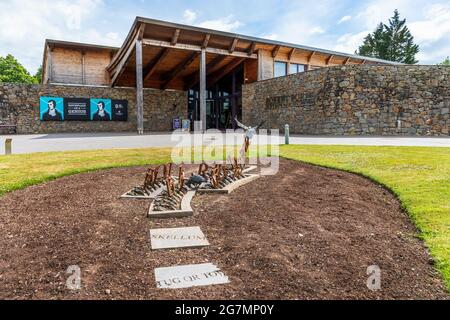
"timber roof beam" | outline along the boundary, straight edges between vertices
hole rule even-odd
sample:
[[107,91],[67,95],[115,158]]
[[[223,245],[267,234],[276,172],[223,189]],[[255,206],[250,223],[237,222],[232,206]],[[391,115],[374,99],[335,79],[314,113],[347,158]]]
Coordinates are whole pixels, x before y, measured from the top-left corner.
[[235,69],[237,67],[243,62],[245,61],[245,58],[236,58],[230,63],[224,67],[213,74],[207,81],[208,85],[213,85],[219,81],[225,76]]
[[316,53],[316,51],[314,51],[309,55],[308,60],[308,64],[310,64],[312,60],[313,56],[314,57]]
[[[225,56],[218,55],[206,65],[206,76],[210,75],[215,71],[215,67],[224,61],[227,57]],[[193,87],[199,82],[200,78],[200,76],[199,71],[196,71],[196,72],[188,76],[184,79],[185,81],[185,89],[188,90]]]
[[254,40],[250,45],[248,50],[247,53],[248,56],[254,56],[254,52],[256,47],[256,43]]
[[288,56],[288,60],[290,61],[295,53],[296,51],[296,49],[295,48],[291,48],[293,49],[289,52]]
[[202,48],[205,49],[206,49],[209,43],[211,35],[210,34],[206,34],[204,40],[202,44]]
[[279,51],[281,47],[279,46],[275,46],[275,47],[272,51],[272,58],[275,58],[277,56]]
[[229,53],[233,53],[235,50],[237,44],[239,40],[238,38],[234,38],[231,44],[229,49]]
[[144,79],[144,81],[149,79],[151,76],[155,71],[159,63],[161,63],[168,54],[169,53],[169,49],[167,48],[165,48],[161,50],[161,51],[144,69],[143,75]]
[[334,55],[330,55],[328,59],[326,61],[326,65],[328,66],[334,57]]
[[192,52],[188,57],[165,75],[162,78],[163,83],[161,87],[161,89],[165,90],[173,79],[176,77],[190,65],[197,58],[200,53],[198,52]]
[[173,46],[177,44],[178,42],[178,41],[181,31],[180,29],[175,29],[174,33],[171,40],[171,45]]
[[[170,48],[174,49],[191,51],[201,53],[202,47],[197,45],[185,44],[179,43],[175,45],[171,45],[170,42],[160,41],[157,40],[143,39],[143,46],[153,46],[157,47]],[[256,54],[249,54],[244,52],[236,51],[230,54],[228,50],[218,49],[219,48],[205,47],[206,53],[224,55],[229,56],[242,57],[254,59],[258,59]]]

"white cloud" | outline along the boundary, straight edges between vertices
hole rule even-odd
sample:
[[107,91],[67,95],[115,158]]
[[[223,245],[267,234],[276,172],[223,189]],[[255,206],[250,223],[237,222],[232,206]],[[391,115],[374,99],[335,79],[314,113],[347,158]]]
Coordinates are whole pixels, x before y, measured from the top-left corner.
[[197,13],[189,9],[188,9],[184,11],[183,16],[183,22],[187,24],[191,24],[195,22],[197,18]]
[[424,46],[430,45],[434,42],[438,41],[445,38],[450,42],[450,5],[435,4],[430,7],[427,11],[425,11],[424,19],[408,23],[408,26],[411,32],[414,36],[417,42]]
[[271,14],[272,18],[271,25],[268,26],[270,33],[277,36],[277,40],[298,44],[328,48],[332,45],[330,39],[329,25],[330,19],[329,17],[335,14],[333,3],[331,0],[325,0],[321,1],[313,0],[304,0],[302,1],[294,1],[290,2],[290,6],[283,12],[277,12],[275,11]]
[[335,50],[341,52],[353,54],[358,47],[362,44],[364,39],[371,31],[367,30],[355,34],[349,33],[345,34],[337,39],[337,43],[334,47],[333,50]]
[[230,15],[225,17],[213,20],[208,20],[197,24],[197,26],[205,28],[229,32],[237,29],[243,25],[244,24],[239,21],[234,19],[233,15]]
[[350,21],[352,18],[353,17],[349,15],[345,15],[347,16],[343,16],[339,21],[338,24],[340,24],[344,22]]
[[271,34],[264,34],[260,36],[261,38],[271,40],[278,40],[279,36],[277,34],[273,33]]
[[188,9],[184,11],[182,20],[184,24],[189,24],[204,28],[223,31],[233,31],[244,25],[239,21],[234,19],[234,15],[230,15],[216,19],[200,21],[198,19],[199,14],[192,10]]
[[1,0],[0,5],[0,19],[1,23],[0,34],[0,55],[12,54],[22,62],[30,72],[34,73],[41,62],[45,39],[52,39],[89,42],[101,44],[120,45],[117,35],[113,33],[101,34],[95,26],[88,28],[84,25],[86,19],[93,17],[103,5],[103,0],[58,0],[54,1],[46,0],[37,1],[33,0]]
[[399,0],[379,1],[376,0],[371,2],[361,11],[355,17],[360,23],[364,24],[366,29],[372,30],[381,22],[387,23],[388,19],[393,16],[394,10],[399,9],[401,16],[409,16],[409,12],[413,7],[413,10],[417,10],[417,5],[416,7],[413,0]]
[[311,34],[321,34],[325,33],[325,31],[322,27],[316,26],[317,27],[312,27],[308,32]]
[[364,36],[373,31],[379,22],[387,23],[389,18],[392,17],[394,10],[398,9],[402,18],[407,18],[406,24],[414,37],[414,41],[418,44],[421,50],[417,56],[420,64],[434,64],[439,62],[449,55],[450,49],[450,3],[435,3],[429,4],[423,1],[415,0],[391,0],[389,1],[374,1],[366,6],[362,11],[357,14],[355,18],[360,24],[365,26],[365,31],[345,35],[338,40],[334,50],[348,51],[353,48],[353,52],[362,43]]

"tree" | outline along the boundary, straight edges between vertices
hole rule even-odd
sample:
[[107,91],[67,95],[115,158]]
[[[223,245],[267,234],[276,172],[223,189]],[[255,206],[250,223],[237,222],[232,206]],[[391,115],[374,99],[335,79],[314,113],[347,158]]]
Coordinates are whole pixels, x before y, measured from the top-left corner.
[[42,64],[38,69],[35,75],[34,76],[34,77],[38,83],[42,83]]
[[365,39],[363,44],[359,48],[358,54],[365,56],[376,57],[381,57],[387,50],[387,44],[388,42],[386,38],[386,34],[384,32],[384,26],[381,22],[372,34],[367,35]]
[[416,64],[418,61],[414,58],[419,51],[419,46],[414,43],[414,38],[406,25],[406,19],[401,20],[398,10],[394,10],[394,16],[389,21],[389,25],[380,23],[374,32],[366,37],[356,53],[362,55],[398,62],[409,64]]
[[19,83],[32,84],[37,83],[37,79],[29,74],[25,67],[18,62],[13,56],[9,54],[5,57],[0,56],[0,83]]
[[450,66],[450,59],[447,55],[447,57],[444,61],[439,64],[439,65],[446,66]]

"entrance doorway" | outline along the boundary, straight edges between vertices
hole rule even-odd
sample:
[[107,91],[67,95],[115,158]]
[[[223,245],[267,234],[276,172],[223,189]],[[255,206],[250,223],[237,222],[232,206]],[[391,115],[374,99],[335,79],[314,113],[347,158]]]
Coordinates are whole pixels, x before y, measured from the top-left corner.
[[[240,122],[242,118],[242,85],[244,81],[243,63],[214,84],[207,83],[206,100],[206,129],[212,128],[221,130],[232,129],[236,129],[235,116]],[[194,121],[200,121],[199,85],[188,90],[188,114],[192,124],[192,129]]]

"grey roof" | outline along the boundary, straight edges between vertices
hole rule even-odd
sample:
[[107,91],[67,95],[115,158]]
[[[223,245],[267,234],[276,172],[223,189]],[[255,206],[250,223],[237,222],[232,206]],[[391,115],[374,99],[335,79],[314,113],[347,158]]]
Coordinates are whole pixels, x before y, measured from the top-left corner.
[[83,43],[67,41],[56,40],[50,39],[46,39],[46,44],[50,45],[52,44],[66,46],[83,47],[95,49],[101,49],[115,51],[119,50],[121,48],[116,47],[100,45],[93,44],[87,43]]
[[301,45],[285,42],[272,40],[239,34],[215,30],[193,26],[175,23],[159,20],[142,17],[136,17],[133,27],[139,22],[152,24],[169,27],[182,29],[218,35],[227,37],[236,38],[249,41],[262,43],[272,45],[294,48],[302,50],[314,51],[327,54],[332,55],[340,56],[369,61],[387,64],[402,65],[402,63],[395,62],[376,58],[363,56],[354,54],[351,54],[324,49],[308,46]]

